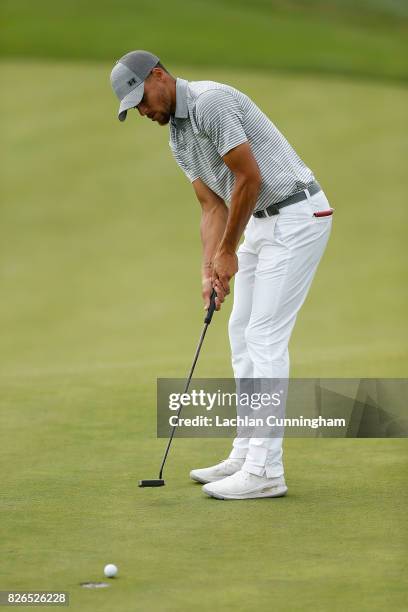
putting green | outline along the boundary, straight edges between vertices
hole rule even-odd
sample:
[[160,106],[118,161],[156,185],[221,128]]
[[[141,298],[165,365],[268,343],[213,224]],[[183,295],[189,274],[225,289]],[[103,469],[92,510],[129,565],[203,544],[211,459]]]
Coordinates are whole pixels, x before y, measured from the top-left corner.
[[[403,568],[407,446],[404,440],[288,440],[285,449],[289,497],[272,501],[228,503],[207,499],[187,477],[189,469],[224,458],[229,440],[177,440],[166,471],[166,488],[138,490],[137,479],[155,477],[165,441],[155,439],[155,381],[158,376],[185,376],[201,329],[199,211],[190,186],[171,158],[167,131],[132,114],[124,125],[115,120],[116,102],[108,87],[109,64],[31,63],[22,80],[18,61],[1,64],[4,93],[1,104],[6,156],[2,159],[1,288],[2,349],[1,353],[3,494],[3,589],[46,589],[70,591],[73,611],[257,609],[328,611],[404,610]],[[244,89],[271,117],[315,172],[336,211],[332,238],[291,340],[292,376],[406,376],[407,368],[404,332],[407,301],[403,271],[406,214],[402,132],[408,97],[404,88],[331,79],[290,77],[182,67],[176,73],[190,79],[212,78]],[[196,376],[231,376],[226,328],[231,302],[213,320]],[[103,566],[111,561],[120,568],[109,589],[87,591],[78,583],[103,579]]]

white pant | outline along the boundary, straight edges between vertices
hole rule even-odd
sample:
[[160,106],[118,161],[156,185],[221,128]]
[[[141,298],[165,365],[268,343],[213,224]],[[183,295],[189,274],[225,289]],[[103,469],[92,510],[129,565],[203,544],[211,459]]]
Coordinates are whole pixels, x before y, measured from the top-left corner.
[[[330,208],[325,192],[321,191],[313,196],[308,195],[307,200],[282,208],[278,215],[259,219],[251,216],[244,233],[244,241],[237,251],[239,268],[235,277],[234,302],[229,324],[229,332],[232,356],[232,364],[235,378],[289,378],[289,362],[288,345],[298,312],[305,300],[314,275],[327,243],[332,225],[332,216],[316,217],[312,213]],[[255,474],[274,478],[283,474],[282,451],[282,438],[238,438],[234,440],[231,458],[245,458],[244,469]]]

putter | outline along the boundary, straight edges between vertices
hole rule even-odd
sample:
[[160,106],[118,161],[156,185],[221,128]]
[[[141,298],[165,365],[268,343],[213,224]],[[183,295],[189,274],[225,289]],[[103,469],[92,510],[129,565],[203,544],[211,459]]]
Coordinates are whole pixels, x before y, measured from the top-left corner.
[[[198,358],[208,327],[211,322],[213,314],[215,310],[215,300],[217,296],[215,290],[213,289],[210,299],[210,304],[204,320],[204,326],[196,351],[188,378],[185,387],[184,393],[187,393],[190,383]],[[165,482],[163,478],[163,472],[166,461],[172,442],[177,427],[177,423],[181,413],[182,406],[180,405],[176,415],[176,424],[173,426],[160,468],[158,479],[146,480],[139,480],[139,487],[157,487],[164,486]]]

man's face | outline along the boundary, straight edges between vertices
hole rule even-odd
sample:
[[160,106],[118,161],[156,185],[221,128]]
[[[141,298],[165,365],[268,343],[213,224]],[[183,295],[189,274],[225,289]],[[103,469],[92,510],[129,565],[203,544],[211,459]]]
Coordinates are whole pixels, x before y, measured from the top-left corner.
[[144,83],[144,94],[142,100],[136,107],[142,116],[146,116],[153,121],[157,122],[161,125],[166,125],[170,121],[171,109],[171,95],[165,77],[165,73],[158,68],[153,70]]

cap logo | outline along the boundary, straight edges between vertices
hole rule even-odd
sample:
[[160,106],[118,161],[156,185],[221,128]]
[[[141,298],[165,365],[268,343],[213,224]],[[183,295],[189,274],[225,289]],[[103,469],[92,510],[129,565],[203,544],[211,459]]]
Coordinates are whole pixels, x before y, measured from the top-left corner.
[[128,82],[127,80],[128,85],[131,86],[136,83],[136,79],[135,78],[131,78]]

